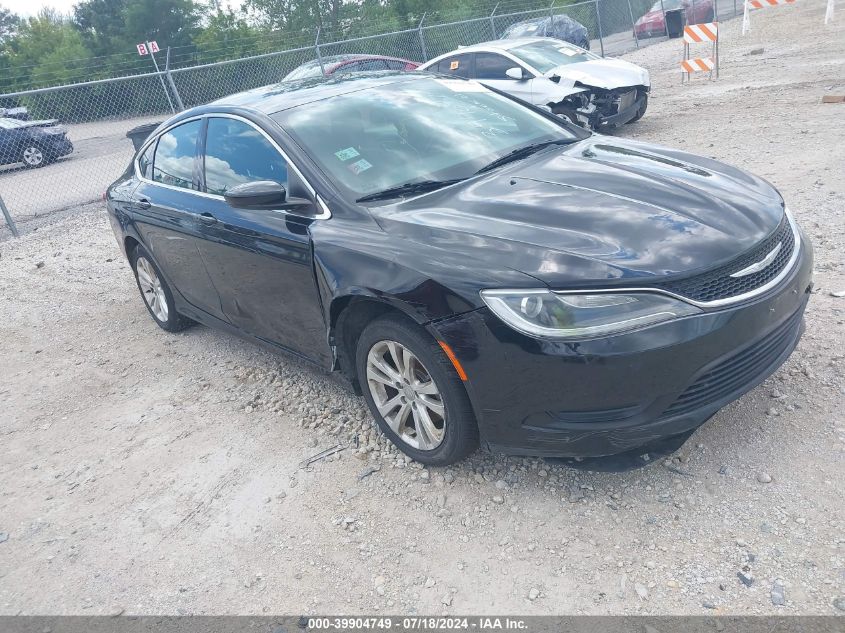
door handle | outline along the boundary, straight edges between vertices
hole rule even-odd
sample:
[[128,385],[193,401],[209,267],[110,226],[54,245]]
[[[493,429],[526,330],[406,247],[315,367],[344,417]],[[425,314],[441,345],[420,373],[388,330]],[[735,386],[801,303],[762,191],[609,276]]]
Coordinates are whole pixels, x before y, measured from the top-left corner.
[[216,217],[212,213],[204,212],[197,215],[200,221],[206,224],[212,224],[218,221]]
[[145,198],[138,198],[134,204],[137,208],[145,210],[150,208],[152,206],[150,201]]

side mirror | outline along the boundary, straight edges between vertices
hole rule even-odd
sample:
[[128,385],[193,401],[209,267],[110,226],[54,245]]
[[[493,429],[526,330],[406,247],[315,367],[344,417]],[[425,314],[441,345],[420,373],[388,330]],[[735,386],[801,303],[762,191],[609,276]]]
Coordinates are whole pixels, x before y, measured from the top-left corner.
[[233,208],[257,210],[288,210],[308,214],[313,208],[313,203],[309,200],[304,198],[288,197],[285,187],[277,182],[266,180],[240,184],[225,192],[224,199]]
[[506,76],[512,79],[519,80],[523,80],[524,77],[522,68],[518,67],[513,67],[515,68],[510,68],[506,70]]

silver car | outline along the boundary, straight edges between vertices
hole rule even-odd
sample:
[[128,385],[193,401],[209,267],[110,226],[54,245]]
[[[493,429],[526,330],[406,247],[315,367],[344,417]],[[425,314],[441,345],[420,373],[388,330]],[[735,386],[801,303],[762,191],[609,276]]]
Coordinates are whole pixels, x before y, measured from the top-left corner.
[[592,129],[602,129],[635,121],[643,116],[647,108],[650,79],[648,71],[625,60],[603,58],[570,43],[551,38],[537,37],[507,40],[497,40],[464,47],[436,58],[422,65],[419,69],[472,79],[538,106],[544,106],[576,123]]

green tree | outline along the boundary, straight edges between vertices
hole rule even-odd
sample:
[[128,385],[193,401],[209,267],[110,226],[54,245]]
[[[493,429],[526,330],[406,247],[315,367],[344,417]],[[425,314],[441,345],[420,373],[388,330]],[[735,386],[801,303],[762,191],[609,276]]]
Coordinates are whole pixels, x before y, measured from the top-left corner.
[[18,16],[12,13],[7,9],[1,6],[0,7],[0,52],[2,52],[3,43],[13,36],[16,32],[19,22]]
[[[4,7],[0,6],[0,77],[9,77],[11,69],[10,54],[8,43],[16,34],[19,22],[19,18]],[[0,81],[0,88],[6,82]],[[1,102],[0,107],[6,107]]]
[[98,56],[102,56],[130,51],[136,42],[127,42],[124,14],[128,4],[127,0],[84,0],[73,7],[72,21],[75,27],[79,30],[90,49]]
[[127,3],[123,11],[126,45],[133,46],[137,43],[149,40],[156,41],[162,49],[168,46],[174,47],[191,45],[193,36],[198,32],[200,17],[200,7],[192,0],[133,0]]
[[199,55],[200,60],[205,63],[222,59],[235,58],[267,52],[269,43],[261,38],[265,31],[250,24],[242,12],[235,12],[232,8],[223,9],[215,3],[209,6],[203,20],[203,27],[192,40]]
[[38,15],[22,21],[15,37],[8,42],[12,84],[23,88],[47,86],[78,80],[80,68],[85,67],[91,56],[78,31],[61,15],[50,9],[43,9]]

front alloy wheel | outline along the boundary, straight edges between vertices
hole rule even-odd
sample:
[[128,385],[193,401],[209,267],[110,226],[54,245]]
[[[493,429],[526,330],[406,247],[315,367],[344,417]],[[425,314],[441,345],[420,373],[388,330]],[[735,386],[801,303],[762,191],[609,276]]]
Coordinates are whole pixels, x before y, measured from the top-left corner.
[[425,366],[411,351],[400,343],[390,340],[382,340],[371,347],[367,360],[367,385],[379,412],[393,432],[404,442],[415,449],[429,451],[434,449],[442,443],[445,433],[446,422],[444,405],[438,388]]
[[422,327],[402,315],[387,314],[371,322],[359,336],[355,353],[356,374],[365,399],[380,429],[401,451],[420,463],[435,466],[449,465],[463,459],[479,446],[479,431],[464,383],[439,343]]

